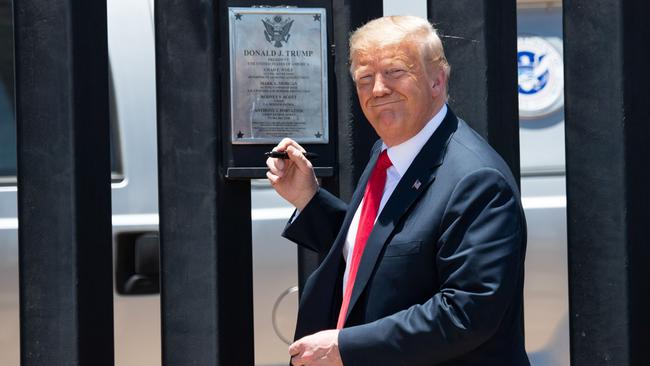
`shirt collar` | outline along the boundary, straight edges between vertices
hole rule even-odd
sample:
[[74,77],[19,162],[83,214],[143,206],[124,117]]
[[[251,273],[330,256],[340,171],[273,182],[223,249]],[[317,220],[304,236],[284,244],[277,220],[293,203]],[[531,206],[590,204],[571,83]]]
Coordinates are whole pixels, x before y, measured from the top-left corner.
[[445,103],[443,106],[433,118],[414,136],[400,144],[388,148],[383,142],[382,145],[382,151],[388,149],[387,153],[394,167],[401,177],[405,174],[412,162],[425,144],[441,124],[447,112],[447,107]]

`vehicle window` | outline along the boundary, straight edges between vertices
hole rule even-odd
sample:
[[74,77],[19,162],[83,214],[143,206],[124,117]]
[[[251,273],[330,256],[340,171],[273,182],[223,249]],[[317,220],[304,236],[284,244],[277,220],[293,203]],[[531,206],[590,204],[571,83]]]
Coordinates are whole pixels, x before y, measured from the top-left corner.
[[[12,0],[0,0],[0,184],[15,184],[17,163],[16,156],[16,124],[14,98],[15,89],[14,80],[14,48],[13,35]],[[111,133],[111,161],[112,181],[118,181],[123,179],[122,167],[119,148],[119,134],[113,95],[112,86],[109,91],[110,97]]]
[[13,60],[13,36],[12,13],[12,4],[10,0],[0,0],[0,183],[4,177],[15,177],[16,173],[16,130],[14,109]]

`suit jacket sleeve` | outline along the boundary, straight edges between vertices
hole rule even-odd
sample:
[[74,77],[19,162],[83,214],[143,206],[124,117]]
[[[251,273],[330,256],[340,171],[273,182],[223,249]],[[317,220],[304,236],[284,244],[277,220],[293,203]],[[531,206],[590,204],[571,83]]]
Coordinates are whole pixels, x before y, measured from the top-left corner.
[[293,221],[293,217],[286,226],[282,236],[300,245],[320,253],[324,255],[328,253],[333,242],[341,227],[347,208],[347,204],[324,189],[320,188],[316,194],[307,205]]
[[525,223],[518,196],[499,171],[489,168],[484,168],[467,175],[458,182],[451,195],[442,218],[437,245],[436,265],[440,286],[439,290],[427,301],[371,323],[342,329],[339,335],[339,347],[345,366],[364,365],[429,365],[456,357],[478,347],[495,333],[520,284],[525,242]]

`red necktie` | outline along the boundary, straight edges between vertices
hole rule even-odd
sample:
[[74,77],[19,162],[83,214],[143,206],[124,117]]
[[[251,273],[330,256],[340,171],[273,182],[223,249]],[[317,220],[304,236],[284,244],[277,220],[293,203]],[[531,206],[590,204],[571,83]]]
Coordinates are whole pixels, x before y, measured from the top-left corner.
[[337,329],[343,328],[348,308],[350,302],[355,279],[360,261],[368,238],[373,228],[382,197],[387,176],[386,171],[392,164],[385,149],[380,155],[376,164],[372,172],[365,190],[358,228],[352,255],[349,259],[349,270],[342,303],[337,323]]

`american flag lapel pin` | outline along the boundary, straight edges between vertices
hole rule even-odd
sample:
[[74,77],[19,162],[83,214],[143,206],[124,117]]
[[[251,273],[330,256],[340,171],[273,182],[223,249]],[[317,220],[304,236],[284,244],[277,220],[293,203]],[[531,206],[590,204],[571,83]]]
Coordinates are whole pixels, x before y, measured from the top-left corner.
[[416,179],[416,180],[413,185],[412,188],[416,189],[417,191],[420,188],[421,184],[421,182],[420,181]]

